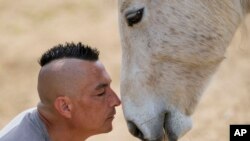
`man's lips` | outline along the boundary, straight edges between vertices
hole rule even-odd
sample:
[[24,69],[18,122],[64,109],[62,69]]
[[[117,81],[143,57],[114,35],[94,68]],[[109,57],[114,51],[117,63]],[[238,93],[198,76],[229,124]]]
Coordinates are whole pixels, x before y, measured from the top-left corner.
[[116,111],[114,110],[115,111],[111,112],[110,116],[106,119],[112,119],[112,121],[115,117]]
[[108,119],[112,120],[116,117],[112,116],[108,118]]

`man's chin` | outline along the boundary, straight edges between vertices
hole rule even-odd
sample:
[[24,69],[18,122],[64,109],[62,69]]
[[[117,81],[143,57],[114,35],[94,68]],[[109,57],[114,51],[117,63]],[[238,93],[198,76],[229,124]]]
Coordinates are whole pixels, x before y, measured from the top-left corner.
[[107,129],[105,133],[111,132],[113,129],[112,125],[108,128]]
[[112,125],[109,125],[108,124],[104,125],[101,129],[97,130],[100,131],[96,134],[102,134],[106,133],[111,132],[113,128]]

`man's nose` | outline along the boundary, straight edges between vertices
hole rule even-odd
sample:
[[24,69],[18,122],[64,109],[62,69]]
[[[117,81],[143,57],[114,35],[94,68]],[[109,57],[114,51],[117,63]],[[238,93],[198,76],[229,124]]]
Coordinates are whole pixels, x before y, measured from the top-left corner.
[[119,98],[115,92],[111,89],[111,93],[110,106],[113,107],[119,106],[121,103],[120,99]]

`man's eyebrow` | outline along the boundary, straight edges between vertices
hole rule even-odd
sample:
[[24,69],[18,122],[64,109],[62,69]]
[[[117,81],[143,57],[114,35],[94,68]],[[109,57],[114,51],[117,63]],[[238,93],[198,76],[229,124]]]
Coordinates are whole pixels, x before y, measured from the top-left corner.
[[95,89],[98,90],[106,87],[110,84],[104,83],[100,83],[102,84],[98,84]]

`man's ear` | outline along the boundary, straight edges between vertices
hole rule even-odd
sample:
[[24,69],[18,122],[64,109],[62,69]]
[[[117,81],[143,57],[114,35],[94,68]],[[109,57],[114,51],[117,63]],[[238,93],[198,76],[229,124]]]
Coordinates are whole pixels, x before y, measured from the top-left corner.
[[59,114],[60,114],[64,117],[67,118],[71,118],[72,110],[72,104],[70,99],[68,98],[70,97],[64,96],[60,96],[56,98],[54,102],[55,109],[57,110]]

